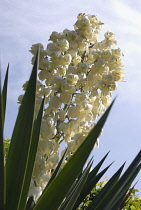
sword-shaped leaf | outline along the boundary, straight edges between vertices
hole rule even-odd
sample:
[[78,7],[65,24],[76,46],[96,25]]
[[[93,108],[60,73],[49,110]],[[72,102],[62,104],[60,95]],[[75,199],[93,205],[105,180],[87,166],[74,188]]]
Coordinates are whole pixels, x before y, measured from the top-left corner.
[[7,96],[7,92],[8,80],[9,66],[9,64],[8,64],[6,73],[4,82],[3,86],[2,95],[2,104],[3,108],[2,106],[3,112],[3,127],[4,125],[5,118],[6,108]]
[[2,104],[2,100],[1,85],[1,68],[0,71],[0,209],[4,209],[5,196],[4,181],[4,152],[3,137],[3,122],[4,114]]
[[28,156],[28,160],[26,170],[24,179],[23,184],[21,191],[21,196],[19,201],[18,210],[25,209],[26,202],[30,185],[30,183],[32,175],[34,164],[36,156],[39,139],[42,117],[44,105],[44,100],[43,98],[39,112],[36,119],[34,121],[33,130],[32,134],[30,147]]
[[88,210],[96,208],[99,204],[99,203],[104,206],[105,204],[105,198],[107,194],[108,192],[109,194],[109,192],[117,182],[120,176],[124,166],[124,163],[119,169],[111,178],[105,185],[101,191],[99,193],[94,199],[90,205],[89,204]]
[[26,91],[21,104],[15,125],[12,136],[10,146],[6,163],[6,209],[9,210],[13,209],[17,209],[18,207],[21,194],[21,190],[23,185],[26,169],[28,158],[29,149],[30,149],[32,130],[33,126],[34,112],[35,103],[36,87],[36,82],[38,65],[38,61],[39,53],[38,53],[34,64],[30,78],[27,87]]
[[84,199],[90,192],[95,186],[100,179],[109,168],[111,165],[111,164],[100,172],[100,173],[97,174],[98,171],[100,167],[104,161],[108,154],[108,152],[104,157],[97,165],[89,174],[86,182],[83,188],[81,193],[80,194],[74,206],[73,210],[74,210],[79,206],[81,202],[83,202]]
[[60,210],[72,210],[75,203],[83,187],[86,182],[90,169],[92,165],[93,164],[88,164],[88,165],[82,174],[79,180],[72,191],[71,192],[64,202],[59,209]]
[[[129,189],[132,183],[140,171],[141,169],[141,164],[137,166],[133,171],[133,172],[130,173],[126,180],[124,180],[124,183],[122,177],[121,178],[118,182],[114,188],[111,193],[114,192],[115,192],[114,196],[112,196],[110,201],[111,202],[107,203],[105,210],[109,210],[113,208],[116,203],[117,202],[122,198]],[[117,195],[116,199],[115,197],[115,194]]]
[[[139,172],[141,167],[141,165],[139,164],[141,160],[141,151],[140,151],[134,160],[130,165],[126,171],[119,180],[117,180],[109,190],[107,189],[105,189],[105,194],[102,198],[102,194],[101,196],[102,199],[100,200],[99,198],[99,204],[98,202],[96,206],[94,203],[95,201],[92,202],[89,207],[88,210],[92,210],[95,206],[95,210],[102,210],[100,209],[104,208],[104,210],[111,210],[114,206],[124,195],[127,191],[135,178]],[[109,188],[106,186],[105,184],[106,188]],[[102,191],[100,192],[102,193]],[[98,196],[100,196],[99,194]],[[107,184],[108,186],[108,183]],[[104,191],[104,188],[103,189]]]

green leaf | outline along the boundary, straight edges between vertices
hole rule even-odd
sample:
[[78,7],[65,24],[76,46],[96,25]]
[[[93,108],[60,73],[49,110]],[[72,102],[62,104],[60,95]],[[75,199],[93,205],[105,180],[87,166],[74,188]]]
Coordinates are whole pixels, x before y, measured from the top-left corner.
[[5,116],[6,108],[7,96],[7,92],[8,78],[9,68],[9,64],[8,64],[6,73],[3,87],[2,94],[2,104],[3,108],[2,106],[3,110],[3,125],[4,127]]
[[28,160],[26,168],[25,175],[22,188],[21,191],[21,195],[20,197],[18,209],[25,209],[26,202],[30,185],[30,183],[32,175],[34,164],[36,156],[39,139],[42,117],[44,105],[44,98],[41,104],[40,109],[38,113],[38,115],[34,122],[33,130],[31,139],[31,143],[29,152],[28,156]]
[[111,191],[110,194],[113,195],[111,199],[110,200],[110,201],[106,206],[105,210],[107,210],[115,205],[116,201],[117,203],[118,201],[124,194],[129,188],[135,178],[139,172],[141,168],[141,163],[139,166],[138,164],[140,163],[141,159],[141,151],[140,151],[134,160],[123,175],[122,176],[118,182]]
[[[134,188],[137,183],[137,181],[132,188],[127,191],[129,192],[125,193],[125,194],[121,200],[121,201],[120,205],[119,210],[122,210],[125,205],[131,194],[134,190]],[[118,204],[117,203],[117,207],[115,204],[115,208],[117,208]],[[113,209],[114,210],[114,206]]]
[[[95,206],[95,210],[100,210],[104,208],[104,210],[108,210],[112,209],[115,204],[121,199],[129,188],[134,179],[140,170],[140,165],[138,165],[141,159],[141,152],[139,152],[137,156],[126,171],[119,180],[118,180],[113,184],[112,188],[108,189],[108,186],[109,182],[104,186],[103,191],[105,190],[105,192],[103,192],[103,197],[99,194],[98,196],[100,196],[99,201],[99,203],[97,202],[97,206],[94,202],[96,202],[96,201],[93,201],[90,205],[88,209],[88,210],[92,210]],[[111,183],[110,184],[111,186],[112,181],[110,180]],[[107,188],[107,189],[104,189],[105,188]],[[113,180],[113,177],[112,178]],[[102,191],[101,192],[102,194]]]
[[[121,208],[121,205],[123,201],[125,196],[126,196],[127,190],[124,194],[118,201],[111,209],[112,210],[122,210],[123,208]],[[124,207],[124,205],[122,206]]]
[[90,169],[92,165],[93,164],[88,164],[88,165],[82,174],[79,180],[76,184],[74,188],[64,202],[61,206],[62,207],[58,209],[60,210],[72,210],[75,203],[83,187],[86,182]]
[[109,168],[111,165],[111,164],[103,170],[98,174],[97,173],[100,167],[104,161],[108,154],[108,152],[104,157],[97,165],[89,174],[86,182],[82,190],[82,191],[79,196],[74,206],[73,210],[75,210],[80,204],[84,199],[90,192],[93,189],[96,184],[104,174]]
[[29,80],[25,94],[23,98],[22,102],[17,118],[12,136],[10,146],[6,163],[6,210],[11,210],[11,207],[16,210],[18,207],[21,194],[21,190],[23,185],[26,169],[28,159],[28,155],[30,147],[33,123],[34,115],[35,100],[36,90],[36,82],[38,65],[39,53],[38,53],[36,57],[35,63]]
[[106,200],[107,193],[109,193],[109,192],[117,182],[119,178],[125,164],[123,164],[119,169],[111,178],[105,185],[101,191],[99,193],[94,199],[90,205],[89,204],[88,210],[94,209],[95,208],[99,206],[100,205],[99,209],[104,207],[105,206],[105,202],[108,202],[108,200]]
[[139,165],[135,170],[130,179],[131,180],[128,180],[126,184],[125,184],[123,189],[121,185],[121,188],[118,194],[116,199],[114,201],[112,197],[112,199],[107,206],[106,210],[110,209],[109,208],[109,206],[111,207],[110,210],[112,210],[114,207],[116,203],[117,200],[117,204],[119,201],[119,207],[121,203],[120,201],[122,201],[122,200],[129,189],[132,183],[138,174],[141,168],[141,165]]
[[[112,103],[101,118],[100,119],[97,124],[91,131],[84,141],[77,150],[74,154],[69,160],[64,167],[60,172],[58,175],[44,192],[38,201],[34,209],[35,210],[40,210],[40,209],[44,210],[49,209],[56,210],[60,205],[65,197],[71,186],[74,182],[82,170],[83,167],[93,148],[95,144],[103,126],[107,118],[112,106],[114,102],[114,100]],[[54,202],[54,192],[56,196]]]
[[105,160],[109,153],[109,151],[96,166],[89,174],[88,179],[89,181],[94,178],[94,177],[97,173]]
[[[80,204],[83,200],[90,192],[96,185],[103,175],[104,175],[111,165],[111,164],[108,166],[94,177],[90,181],[88,180],[84,187],[82,191],[82,192],[81,196],[80,194],[81,202],[78,203]],[[77,206],[78,208],[78,205]]]
[[3,120],[4,114],[2,104],[3,103],[1,90],[1,68],[0,71],[0,209],[4,209],[5,197],[4,179],[4,152],[3,137]]

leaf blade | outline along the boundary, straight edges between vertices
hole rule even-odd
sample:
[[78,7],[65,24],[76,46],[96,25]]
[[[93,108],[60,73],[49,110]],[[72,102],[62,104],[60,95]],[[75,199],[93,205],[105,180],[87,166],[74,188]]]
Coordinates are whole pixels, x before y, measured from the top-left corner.
[[79,195],[79,194],[81,191],[83,187],[86,182],[91,166],[92,165],[88,166],[87,167],[83,173],[81,177],[74,188],[75,189],[71,192],[73,193],[69,195],[68,198],[67,197],[64,203],[66,205],[62,205],[62,207],[58,209],[61,210],[72,210],[75,203]]
[[3,107],[3,102],[1,90],[1,68],[0,71],[0,209],[4,209],[5,195],[4,180],[4,151],[3,138],[4,140],[3,135],[3,118],[4,114],[3,109],[2,105]]
[[124,166],[124,163],[118,170],[105,185],[98,195],[97,195],[88,208],[88,210],[96,208],[99,204],[100,206],[101,209],[105,204],[106,200],[105,198],[107,194],[112,188],[118,180],[120,176]]
[[81,201],[82,203],[84,199],[90,192],[95,186],[96,184],[104,174],[109,168],[111,165],[111,164],[101,171],[100,173],[96,174],[98,171],[98,169],[103,162],[107,156],[108,154],[97,164],[97,165],[89,174],[86,182],[81,193],[80,194],[74,206],[73,210],[75,210],[81,203]]
[[8,64],[6,73],[4,82],[2,92],[2,98],[3,112],[3,127],[4,125],[5,118],[6,108],[7,96],[7,92],[8,80],[9,68],[9,64]]
[[[28,154],[32,129],[34,114],[35,101],[36,87],[36,82],[38,65],[39,53],[38,53],[36,57],[35,63],[33,67],[32,71],[27,87],[25,94],[23,98],[22,102],[17,118],[12,136],[10,146],[6,163],[6,210],[10,210],[12,205],[12,209],[17,209],[18,204],[20,196],[20,193],[24,177]],[[10,191],[14,191],[13,195]]]
[[26,202],[28,194],[31,178],[34,165],[37,149],[39,140],[40,130],[42,118],[43,111],[44,105],[44,100],[43,98],[37,117],[34,121],[33,130],[31,139],[31,143],[28,156],[28,160],[26,168],[25,177],[23,183],[22,190],[19,202],[18,209],[25,209]]
[[[140,169],[140,165],[137,165],[140,163],[141,159],[141,151],[140,151],[135,158],[128,168],[124,173],[122,176],[114,185],[107,193],[97,206],[96,205],[95,210],[101,210],[103,207],[106,210],[110,210],[118,201],[124,194],[129,188],[132,182],[138,173],[139,173]],[[93,209],[94,205],[90,204],[89,208],[87,209],[89,210]]]

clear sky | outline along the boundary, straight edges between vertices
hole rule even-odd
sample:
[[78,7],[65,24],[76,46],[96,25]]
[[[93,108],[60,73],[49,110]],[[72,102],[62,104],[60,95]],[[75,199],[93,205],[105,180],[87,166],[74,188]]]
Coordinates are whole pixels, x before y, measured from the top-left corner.
[[[126,168],[141,148],[141,140],[140,136],[141,126],[141,47],[141,1],[137,0],[97,0],[73,0],[69,1],[65,0],[30,0],[26,1],[10,0],[3,0],[0,5],[0,52],[2,71],[5,71],[8,62],[10,62],[10,72],[8,96],[8,104],[6,122],[5,137],[11,137],[13,127],[16,117],[18,108],[17,101],[18,96],[22,93],[22,86],[25,81],[28,80],[31,70],[31,60],[32,56],[28,50],[29,50],[32,44],[41,43],[45,46],[47,45],[49,37],[52,31],[60,32],[67,28],[72,30],[78,14],[82,12],[87,14],[96,15],[104,24],[102,34],[107,31],[115,32],[118,45],[122,50],[124,54],[124,68],[126,73],[125,78],[126,82],[118,82],[118,91],[113,95],[119,95],[106,124],[104,128],[104,132],[100,140],[100,147],[93,151],[94,158],[96,164],[110,149],[111,151],[105,163],[105,167],[114,160],[115,162],[109,171],[105,176],[110,177],[127,159]],[[141,172],[137,178],[138,182],[137,187],[140,191],[141,196]]]

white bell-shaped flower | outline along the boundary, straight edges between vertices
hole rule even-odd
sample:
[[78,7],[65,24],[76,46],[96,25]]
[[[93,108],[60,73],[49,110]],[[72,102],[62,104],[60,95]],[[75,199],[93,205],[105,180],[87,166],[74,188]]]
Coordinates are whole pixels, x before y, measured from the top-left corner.
[[68,113],[68,117],[71,118],[78,118],[80,114],[80,112],[77,106],[71,106],[70,108],[69,106]]
[[41,196],[42,192],[41,187],[38,187],[34,186],[36,187],[31,187],[28,194],[29,197],[33,196],[34,197],[34,201],[37,202],[38,198]]
[[69,104],[72,98],[72,94],[66,93],[67,92],[62,92],[60,95],[60,99],[62,103],[67,104]]
[[78,80],[78,75],[74,74],[71,74],[67,75],[67,82],[72,85],[76,85]]
[[59,97],[58,96],[54,96],[50,99],[49,104],[53,109],[55,108],[56,109],[60,107],[61,103],[61,101]]

